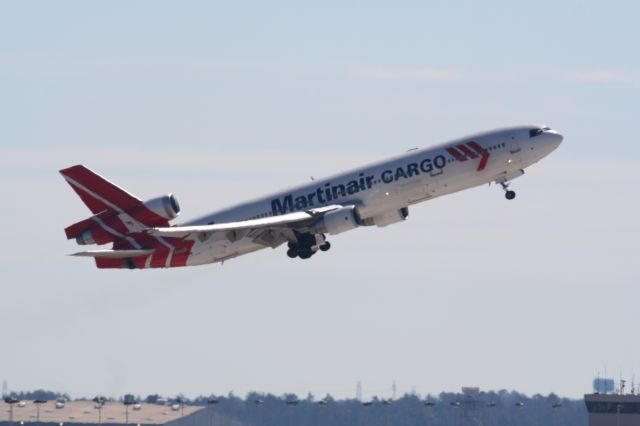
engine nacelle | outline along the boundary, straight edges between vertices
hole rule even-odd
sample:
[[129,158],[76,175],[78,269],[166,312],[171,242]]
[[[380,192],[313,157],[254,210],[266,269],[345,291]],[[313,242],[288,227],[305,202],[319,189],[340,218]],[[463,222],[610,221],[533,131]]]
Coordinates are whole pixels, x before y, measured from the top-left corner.
[[314,225],[313,232],[322,234],[326,233],[334,235],[353,229],[359,226],[358,215],[355,206],[346,206],[326,213],[320,221]]
[[180,212],[180,207],[176,199],[173,194],[169,194],[146,201],[143,205],[124,212],[148,226],[156,226],[165,221],[166,220],[171,220],[177,217]]
[[148,209],[162,217],[168,220],[171,220],[177,217],[180,213],[180,208],[179,204],[173,194],[163,196],[144,202],[144,206]]
[[375,225],[379,227],[384,227],[394,223],[401,222],[407,219],[409,215],[408,207],[403,207],[402,209],[386,212],[380,215],[365,219],[364,222],[365,225]]
[[77,244],[82,245],[87,245],[96,244],[96,242],[92,234],[92,233],[91,229],[86,229],[88,230],[83,231],[80,235],[76,237],[76,240]]

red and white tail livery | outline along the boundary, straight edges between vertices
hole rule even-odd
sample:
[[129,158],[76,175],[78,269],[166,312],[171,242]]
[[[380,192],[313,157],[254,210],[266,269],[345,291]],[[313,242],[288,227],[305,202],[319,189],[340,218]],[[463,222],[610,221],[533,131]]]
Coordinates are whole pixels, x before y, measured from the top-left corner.
[[288,257],[306,259],[331,247],[326,238],[361,226],[385,226],[407,219],[410,205],[462,190],[493,182],[502,185],[507,199],[515,199],[515,192],[508,188],[510,181],[524,174],[524,170],[556,149],[564,139],[561,135],[548,127],[532,125],[505,128],[471,135],[428,148],[411,150],[402,155],[298,186],[284,192],[276,193],[212,213],[179,226],[171,226],[170,222],[180,214],[179,204],[172,194],[143,201],[85,167],[78,165],[61,170],[61,174],[94,215],[65,228],[66,236],[81,245],[110,244],[112,248],[80,252],[74,255],[93,257],[98,268],[159,268],[196,265],[219,262],[268,247],[275,248],[286,243]]

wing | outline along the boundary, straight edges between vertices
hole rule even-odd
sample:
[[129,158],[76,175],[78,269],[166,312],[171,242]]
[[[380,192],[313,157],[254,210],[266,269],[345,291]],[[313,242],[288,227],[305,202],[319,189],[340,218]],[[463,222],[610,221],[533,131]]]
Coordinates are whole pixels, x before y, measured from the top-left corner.
[[227,234],[231,233],[234,237],[228,239],[235,240],[235,234],[248,234],[254,231],[297,229],[310,227],[322,218],[328,212],[342,208],[342,205],[332,205],[306,211],[295,212],[267,218],[249,220],[208,225],[184,226],[179,226],[163,228],[152,228],[146,231],[149,235],[163,237],[194,238],[203,235],[210,236],[220,233]]

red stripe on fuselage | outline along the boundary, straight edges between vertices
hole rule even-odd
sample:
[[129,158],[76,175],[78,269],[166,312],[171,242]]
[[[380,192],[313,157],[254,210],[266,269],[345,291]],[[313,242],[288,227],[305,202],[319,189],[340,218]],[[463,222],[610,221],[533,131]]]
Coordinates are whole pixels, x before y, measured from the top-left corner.
[[490,155],[489,151],[484,148],[476,142],[475,141],[471,141],[467,143],[467,145],[474,149],[477,153],[481,155],[481,159],[477,169],[477,171],[481,171],[484,170],[488,162]]
[[466,146],[464,145],[458,145],[457,148],[461,150],[466,156],[472,159],[474,159],[478,157],[478,155],[477,155]]
[[462,162],[467,161],[467,158],[463,155],[456,149],[454,147],[450,147],[445,150],[454,157],[457,161],[461,161]]

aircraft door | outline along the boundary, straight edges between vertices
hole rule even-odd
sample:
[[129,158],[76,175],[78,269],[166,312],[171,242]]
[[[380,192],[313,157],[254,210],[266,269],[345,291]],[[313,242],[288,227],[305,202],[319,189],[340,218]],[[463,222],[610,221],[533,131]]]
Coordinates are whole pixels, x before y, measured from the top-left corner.
[[517,138],[512,135],[507,138],[506,144],[508,148],[508,164],[517,164],[521,162],[522,158],[522,149],[519,143]]

